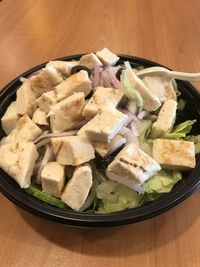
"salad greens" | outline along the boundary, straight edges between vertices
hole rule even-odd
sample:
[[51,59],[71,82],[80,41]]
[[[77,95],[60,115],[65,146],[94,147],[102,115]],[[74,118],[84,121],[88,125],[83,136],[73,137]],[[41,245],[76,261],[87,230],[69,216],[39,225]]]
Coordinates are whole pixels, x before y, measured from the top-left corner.
[[131,189],[125,186],[113,181],[109,181],[101,183],[97,188],[97,198],[101,200],[97,213],[109,213],[124,210],[124,209],[140,207],[143,204],[147,202],[152,201],[156,199],[165,193],[169,193],[175,184],[182,179],[182,175],[180,171],[174,170],[165,170],[163,169],[153,176],[143,185],[146,191],[144,195],[142,195]]
[[152,154],[152,141],[149,137],[148,139],[149,132],[151,128],[152,124],[152,121],[150,120],[142,120],[137,122],[137,125],[139,137],[139,141],[141,149],[149,155],[151,156]]
[[177,104],[177,110],[183,111],[186,105],[186,101],[185,100],[181,98],[181,100],[180,98]]
[[195,136],[193,135],[188,135],[186,138],[187,142],[188,141],[194,142],[195,148],[195,152],[196,154],[200,153],[200,135]]
[[135,191],[125,186],[113,181],[109,181],[101,184],[97,187],[97,197],[102,200],[99,206],[97,213],[108,213],[115,212],[123,210],[130,208],[134,208],[138,207],[141,201],[142,197],[142,195],[140,195]]
[[[182,179],[182,171],[189,170],[195,167],[195,154],[200,153],[200,134],[194,135],[191,131],[196,120],[184,120],[180,115],[185,113],[186,100],[182,98],[176,82],[173,78],[156,76],[139,76],[136,72],[144,67],[140,66],[133,69],[130,63],[125,61],[123,65],[115,65],[120,58],[106,48],[100,51],[82,56],[78,61],[51,61],[42,69],[29,78],[21,78],[22,84],[17,92],[16,101],[11,103],[1,120],[2,127],[7,135],[1,140],[0,153],[0,167],[6,171],[27,193],[44,202],[57,208],[90,213],[110,213],[138,207],[159,197],[170,192],[175,185]],[[171,155],[175,155],[178,148],[178,155],[182,155],[183,143],[187,149],[188,157],[177,163],[176,156],[171,161]],[[170,155],[170,160],[162,161],[165,155]],[[192,160],[187,163],[188,158]]]
[[126,71],[122,71],[121,79],[121,83],[125,94],[128,98],[136,101],[138,107],[142,109],[143,104],[143,100],[140,93],[135,89],[132,87],[128,78],[127,72]]
[[169,193],[175,184],[182,179],[182,175],[180,171],[174,170],[165,170],[163,169],[153,176],[146,182],[144,183],[144,187],[147,193],[151,193],[149,194],[156,193]]
[[178,140],[186,137],[187,134],[190,133],[191,130],[193,125],[196,121],[197,120],[188,120],[175,126],[170,133],[164,134],[166,135],[162,138],[167,139]]

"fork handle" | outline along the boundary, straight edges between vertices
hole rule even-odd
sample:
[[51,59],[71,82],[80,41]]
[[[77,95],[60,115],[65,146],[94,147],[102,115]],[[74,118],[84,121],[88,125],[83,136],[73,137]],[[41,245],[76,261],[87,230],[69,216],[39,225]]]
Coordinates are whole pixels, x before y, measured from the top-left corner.
[[200,73],[190,73],[180,72],[174,71],[170,71],[169,75],[170,74],[174,79],[177,79],[187,81],[196,82],[200,82]]

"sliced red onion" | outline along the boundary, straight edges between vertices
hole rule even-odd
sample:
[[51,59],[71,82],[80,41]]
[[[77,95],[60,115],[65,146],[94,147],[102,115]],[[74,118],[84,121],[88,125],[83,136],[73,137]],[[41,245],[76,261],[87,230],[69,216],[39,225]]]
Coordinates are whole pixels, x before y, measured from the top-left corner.
[[105,70],[109,78],[113,85],[116,89],[122,89],[120,81],[117,79],[115,74],[112,68],[108,67],[106,67]]
[[143,111],[139,112],[139,114],[137,116],[139,120],[142,120],[146,115],[147,117],[148,112],[147,114],[147,111]]
[[130,112],[127,110],[123,109],[119,109],[122,113],[126,114],[129,118],[128,122],[125,124],[127,125],[132,121],[138,122],[136,121],[138,121],[138,117],[134,114]]
[[94,70],[93,85],[94,88],[98,87],[100,84],[100,78],[101,68],[99,66],[95,66]]
[[99,85],[100,86],[104,87],[102,86],[104,86],[104,81],[102,76],[102,72],[100,72]]
[[60,137],[68,136],[72,136],[77,134],[78,130],[73,130],[71,131],[59,133],[49,133],[43,134],[36,139],[35,142],[36,143],[37,143],[42,140],[45,139]]
[[145,192],[145,191],[144,187],[140,184],[139,183],[137,184],[129,179],[127,178],[122,177],[109,171],[106,171],[106,175],[112,180],[119,182],[119,183],[124,185],[136,191],[141,194],[144,194]]
[[48,129],[47,131],[42,132],[42,133],[39,137],[35,139],[34,143],[37,143],[39,141],[49,133]]
[[28,78],[32,78],[30,77],[37,75],[41,72],[42,68],[41,70],[38,70],[32,73],[28,76]]
[[49,142],[50,144],[51,139],[50,138],[46,138],[40,141],[36,144],[36,147],[39,148],[43,146],[48,144]]
[[139,136],[139,134],[137,128],[137,127],[134,121],[132,121],[131,124],[131,128],[133,135],[138,136]]
[[138,137],[133,134],[132,130],[126,127],[123,127],[120,131],[119,133],[126,139],[126,144],[134,143],[135,144],[139,146],[139,142]]
[[27,81],[29,79],[22,77],[20,77],[19,80],[23,83]]
[[39,169],[37,174],[36,181],[38,184],[41,184],[41,173],[43,168],[46,164],[47,162],[51,160],[51,158],[53,155],[53,151],[52,146],[51,144],[47,144],[46,147],[45,153],[40,165]]
[[124,64],[126,68],[127,69],[133,70],[132,69],[132,68],[129,61],[125,61]]
[[104,87],[111,87],[112,85],[110,82],[110,80],[108,76],[106,71],[104,69],[101,73],[101,76],[103,80],[103,83]]

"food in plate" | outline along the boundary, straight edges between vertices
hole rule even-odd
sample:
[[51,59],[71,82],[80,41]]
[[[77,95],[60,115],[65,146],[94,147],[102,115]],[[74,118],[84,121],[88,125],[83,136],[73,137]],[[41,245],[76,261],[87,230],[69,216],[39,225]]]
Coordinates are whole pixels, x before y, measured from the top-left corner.
[[195,168],[196,163],[195,154],[200,153],[200,135],[191,135],[192,125],[197,122],[193,120],[181,121],[177,119],[180,111],[184,109],[187,102],[181,98],[174,79],[169,74],[153,76],[148,74],[140,78],[137,74],[138,69],[131,66],[129,62],[121,62],[119,57],[104,47],[101,51],[84,55],[79,60],[67,61],[56,60],[48,62],[45,67],[28,77],[21,77],[22,85],[17,89],[16,100],[10,104],[1,120],[2,127],[6,135],[2,138],[0,148],[0,167],[12,177],[23,190],[44,202],[62,209],[69,209],[80,212],[101,213],[110,213],[140,206],[170,192],[176,183],[182,179],[182,174]]

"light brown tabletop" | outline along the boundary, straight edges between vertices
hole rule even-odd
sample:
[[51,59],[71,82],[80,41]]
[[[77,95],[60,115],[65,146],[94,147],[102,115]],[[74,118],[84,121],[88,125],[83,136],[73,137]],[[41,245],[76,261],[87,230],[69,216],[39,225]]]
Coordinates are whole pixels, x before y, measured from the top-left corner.
[[[194,0],[162,0],[103,0],[99,1],[79,0],[2,0],[0,4],[0,85],[1,89],[11,80],[24,71],[36,65],[54,58],[67,55],[95,51],[106,46],[117,53],[134,55],[156,61],[176,70],[191,72],[200,72],[200,25],[199,21],[200,9],[200,0]],[[81,230],[47,221],[29,214],[17,207],[0,194],[0,266],[34,267],[41,266],[73,266],[139,267],[196,267],[200,266],[200,195],[197,191],[191,197],[175,208],[155,218],[136,224],[113,229]]]

